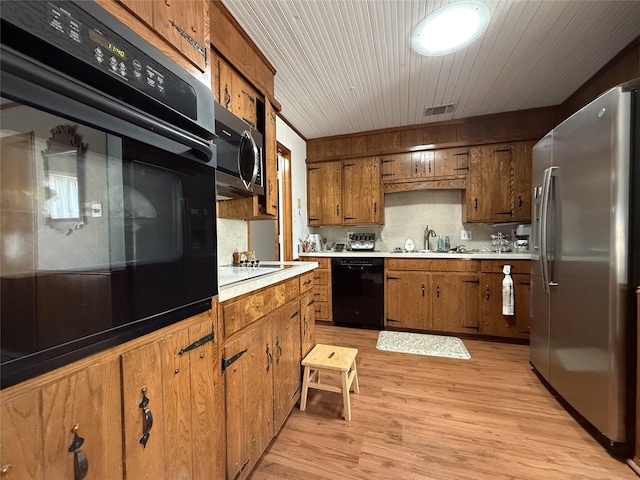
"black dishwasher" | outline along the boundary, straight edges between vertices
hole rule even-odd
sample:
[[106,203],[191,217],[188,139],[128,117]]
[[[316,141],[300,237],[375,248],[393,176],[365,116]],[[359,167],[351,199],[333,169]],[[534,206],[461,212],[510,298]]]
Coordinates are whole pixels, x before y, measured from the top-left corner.
[[332,259],[332,297],[333,319],[334,325],[358,328],[377,329],[384,329],[384,258],[354,257],[340,257]]

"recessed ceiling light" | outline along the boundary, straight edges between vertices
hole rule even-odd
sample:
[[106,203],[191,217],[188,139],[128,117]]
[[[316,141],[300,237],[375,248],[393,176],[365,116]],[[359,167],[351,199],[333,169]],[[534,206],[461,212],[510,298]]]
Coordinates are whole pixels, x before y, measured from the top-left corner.
[[428,56],[440,56],[450,54],[467,46],[479,37],[487,27],[490,16],[489,10],[485,4],[473,1],[464,1],[450,4],[431,13],[419,24],[412,36],[412,46],[418,53]]

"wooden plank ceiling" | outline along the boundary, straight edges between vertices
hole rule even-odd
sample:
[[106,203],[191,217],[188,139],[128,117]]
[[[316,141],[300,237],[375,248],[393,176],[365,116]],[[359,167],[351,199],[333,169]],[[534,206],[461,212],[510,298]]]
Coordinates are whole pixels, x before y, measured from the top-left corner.
[[[640,1],[560,0],[484,0],[492,15],[487,31],[473,44],[451,55],[440,57],[423,57],[411,50],[411,32],[427,14],[452,1],[441,0],[221,0],[277,70],[275,81],[275,97],[282,105],[282,114],[306,139],[453,119],[560,104],[626,46],[640,35]],[[424,108],[455,103],[455,111],[446,114],[424,116]]]

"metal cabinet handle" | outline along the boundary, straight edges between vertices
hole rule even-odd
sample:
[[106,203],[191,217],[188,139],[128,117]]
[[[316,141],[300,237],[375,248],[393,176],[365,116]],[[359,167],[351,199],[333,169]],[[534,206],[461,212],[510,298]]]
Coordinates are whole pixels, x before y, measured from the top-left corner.
[[421,286],[422,293],[422,297],[426,296],[425,295],[425,285],[424,282]]
[[273,360],[273,357],[269,350],[269,346],[267,342],[266,346],[266,350],[267,360],[268,360],[266,368],[267,372],[269,371]]
[[141,390],[142,395],[142,399],[138,405],[141,410],[142,408],[143,416],[143,433],[139,441],[139,442],[145,449],[150,435],[150,431],[153,425],[153,416],[149,408],[147,408],[150,400],[146,395],[147,389],[145,385]]
[[86,455],[80,447],[84,444],[85,438],[78,436],[79,424],[75,424],[70,432],[74,434],[74,437],[68,449],[69,452],[74,454],[74,480],[83,480],[86,478],[88,471],[88,460]]
[[478,208],[478,200],[479,199],[475,198],[475,202],[474,209],[477,210]]
[[279,339],[280,338],[276,337],[276,346],[277,352],[276,363],[279,363],[279,361],[282,355],[282,348],[280,344],[279,343]]
[[4,476],[10,473],[12,468],[12,464],[4,464],[0,469],[0,476]]
[[486,288],[485,299],[488,300],[490,299],[490,290],[488,285]]
[[436,290],[436,297],[439,298],[440,296],[440,287],[438,283]]

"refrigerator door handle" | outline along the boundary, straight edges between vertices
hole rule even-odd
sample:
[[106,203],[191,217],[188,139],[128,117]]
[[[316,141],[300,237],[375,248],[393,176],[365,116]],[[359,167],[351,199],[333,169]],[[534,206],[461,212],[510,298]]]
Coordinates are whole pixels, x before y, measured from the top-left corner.
[[544,172],[542,190],[540,228],[540,253],[539,258],[541,270],[543,292],[550,292],[549,285],[550,287],[548,250],[548,214],[550,199],[552,177],[553,175],[553,171],[559,167],[548,167]]

